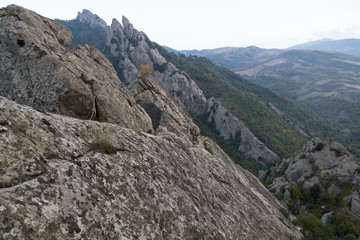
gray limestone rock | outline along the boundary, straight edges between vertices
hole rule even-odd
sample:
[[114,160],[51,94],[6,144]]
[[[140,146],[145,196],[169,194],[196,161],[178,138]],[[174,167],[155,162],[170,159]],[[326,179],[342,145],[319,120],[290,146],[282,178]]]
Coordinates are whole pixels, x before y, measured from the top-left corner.
[[193,122],[190,116],[186,112],[186,110],[180,106],[176,105],[166,91],[162,89],[153,77],[141,76],[131,85],[129,87],[137,103],[143,107],[152,120],[153,129],[155,130],[157,135],[163,135],[174,134],[174,136],[186,139],[192,144],[199,143],[200,130]]
[[[0,175],[0,219],[1,239],[104,239],[108,238],[131,239],[192,239],[203,232],[207,237],[217,239],[288,239],[288,236],[301,237],[279,210],[283,206],[262,185],[254,176],[233,163],[221,149],[210,140],[206,140],[212,152],[207,151],[202,145],[187,146],[187,139],[169,135],[156,136],[107,123],[83,120],[52,114],[44,114],[0,97],[0,114],[6,121],[7,131],[0,133],[0,150],[1,154]],[[117,149],[115,154],[98,153],[93,143],[100,137]]]
[[[108,59],[96,49],[89,45],[79,46],[71,52],[67,50],[72,38],[71,32],[57,22],[40,16],[28,10],[12,5],[4,10],[16,13],[19,17],[5,16],[0,23],[0,52],[3,59],[0,63],[0,77],[2,81],[0,88],[0,94],[20,103],[28,105],[40,110],[62,114],[83,119],[89,119],[93,114],[93,119],[119,124],[134,129],[140,129],[146,132],[150,132],[152,128],[150,119],[143,109],[136,104],[133,98],[118,78],[116,73]],[[93,101],[96,96],[96,102]]]
[[[7,239],[193,239],[201,235],[215,239],[286,239],[290,236],[297,239],[302,236],[282,214],[280,209],[284,207],[254,176],[237,165],[211,140],[199,135],[199,130],[188,115],[174,103],[152,78],[139,80],[131,85],[132,94],[122,85],[110,63],[101,53],[89,45],[79,46],[71,52],[67,51],[69,31],[52,21],[20,7],[12,6],[4,10],[12,13],[3,17],[0,23],[1,57],[7,60],[0,63],[2,81],[10,86],[0,85],[1,93],[19,103],[0,96],[0,238]],[[129,36],[137,37],[138,32],[124,19],[124,28]],[[87,120],[95,104],[95,121]],[[97,18],[88,17],[84,19],[101,23]]]
[[351,212],[359,218],[360,218],[360,199],[358,194],[356,195],[354,195],[351,202]]
[[[322,197],[328,196],[330,197],[339,196],[343,193],[343,188],[347,186],[351,191],[342,197],[342,201],[348,206],[348,211],[352,212],[355,216],[359,217],[359,196],[360,175],[358,171],[360,164],[341,144],[335,142],[329,145],[323,142],[319,138],[314,138],[306,144],[302,150],[297,152],[294,156],[287,159],[283,159],[277,166],[262,174],[262,181],[266,181],[265,176],[276,176],[271,185],[267,188],[276,193],[284,190],[287,191],[291,185],[297,185],[309,189],[316,185],[318,186]],[[299,212],[306,211],[306,202],[303,206],[299,201],[296,207]],[[291,198],[284,196],[284,201],[288,203]]]
[[[123,81],[132,84],[139,78],[139,69],[141,64],[147,64],[153,71],[153,77],[170,95],[176,102],[186,107],[189,111],[198,115],[210,114],[210,118],[214,116],[217,129],[225,139],[229,139],[230,135],[234,136],[239,131],[242,136],[242,143],[239,147],[239,151],[243,152],[248,156],[262,163],[273,163],[279,161],[279,157],[262,143],[240,120],[235,117],[217,100],[211,97],[207,100],[202,91],[190,77],[189,75],[184,72],[180,71],[170,62],[165,59],[152,44],[148,37],[142,32],[136,30],[127,18],[123,17],[121,25],[117,20],[113,20],[111,27],[102,27],[107,34],[106,46],[110,49],[112,57],[119,59],[119,67]],[[93,25],[97,23],[97,16],[91,17],[87,16],[89,11],[85,11],[86,19],[77,17],[81,22],[88,23],[88,19],[95,19]]]
[[256,160],[262,163],[275,163],[281,159],[255,136],[246,126],[246,125],[229,112],[226,108],[222,106],[221,102],[212,97],[207,100],[206,107],[204,112],[208,113],[209,115],[208,121],[215,121],[216,128],[225,139],[229,139],[232,135],[234,138],[236,134],[241,134],[241,143],[239,146],[239,150],[246,153],[247,156]]
[[321,217],[321,221],[324,223],[327,223],[332,215],[333,213],[333,211],[329,212],[325,214]]
[[292,185],[295,185],[299,183],[299,182],[303,182],[306,178],[312,176],[313,172],[313,167],[311,163],[310,162],[311,160],[307,158],[296,158],[292,161],[290,161],[290,163],[288,167],[285,172],[285,174],[287,178]]
[[105,21],[95,14],[93,14],[88,10],[84,9],[82,12],[78,12],[78,14],[77,19],[82,22],[86,22],[87,23],[91,25],[89,26],[99,26],[105,28],[107,27],[107,25]]

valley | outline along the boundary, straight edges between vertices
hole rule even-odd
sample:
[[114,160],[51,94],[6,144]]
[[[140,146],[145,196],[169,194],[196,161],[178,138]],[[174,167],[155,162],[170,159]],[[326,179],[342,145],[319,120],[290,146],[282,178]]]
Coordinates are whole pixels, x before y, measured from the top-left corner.
[[319,115],[332,123],[331,132],[326,132],[324,135],[331,140],[337,140],[343,143],[356,155],[360,157],[360,141],[359,137],[360,115],[360,91],[359,87],[360,79],[360,58],[335,52],[327,52],[315,50],[291,50],[263,49],[255,47],[250,47],[246,48],[227,48],[210,50],[194,51],[182,51],[183,54],[203,56],[208,58],[218,64],[228,68],[254,82],[269,88],[280,94],[301,104],[310,108]]

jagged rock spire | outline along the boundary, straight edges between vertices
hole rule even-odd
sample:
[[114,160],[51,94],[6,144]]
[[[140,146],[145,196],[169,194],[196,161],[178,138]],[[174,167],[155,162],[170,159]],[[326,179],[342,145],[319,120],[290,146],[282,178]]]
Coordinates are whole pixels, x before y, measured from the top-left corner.
[[83,9],[83,11],[78,13],[77,19],[81,22],[90,24],[92,26],[99,26],[105,28],[107,27],[107,23],[97,15],[92,13],[92,12],[86,9]]

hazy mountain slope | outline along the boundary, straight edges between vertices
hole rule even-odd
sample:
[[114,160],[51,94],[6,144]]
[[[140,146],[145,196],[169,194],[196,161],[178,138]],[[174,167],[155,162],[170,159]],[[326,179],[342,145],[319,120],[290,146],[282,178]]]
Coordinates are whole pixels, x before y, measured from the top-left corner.
[[[160,84],[173,98],[177,102],[185,107],[191,112],[200,116],[209,116],[206,121],[210,122],[214,119],[214,126],[213,130],[219,138],[235,147],[232,151],[238,153],[244,152],[245,154],[236,154],[238,159],[233,159],[237,162],[248,163],[254,164],[249,169],[256,174],[257,170],[261,166],[258,162],[265,164],[273,163],[279,160],[279,157],[255,136],[244,123],[237,118],[228,110],[226,110],[218,100],[211,98],[206,99],[202,91],[191,78],[187,73],[178,69],[171,63],[161,56],[153,43],[148,38],[145,34],[134,29],[127,19],[123,16],[123,26],[117,20],[113,20],[112,26],[103,26],[102,22],[98,22],[98,17],[96,17],[88,11],[84,10],[75,20],[67,21],[58,21],[62,22],[71,29],[85,29],[84,32],[74,32],[74,37],[86,42],[88,41],[83,36],[89,33],[95,34],[92,27],[95,26],[102,27],[107,34],[101,36],[105,39],[106,44],[104,52],[112,62],[117,71],[120,78],[127,84],[134,82],[139,76],[140,65],[143,64],[150,66],[153,70],[153,76]],[[231,136],[234,136],[240,132],[242,138],[234,144],[231,140]],[[86,27],[80,27],[76,25],[86,25]]]
[[335,51],[340,53],[352,55],[356,56],[360,56],[360,39],[351,38],[349,39],[342,39],[338,40],[330,39],[323,39],[315,41],[308,42],[301,44],[288,48],[290,50],[294,50],[309,49],[327,51]]
[[110,63],[98,50],[87,44],[71,51],[67,49],[72,37],[69,30],[57,22],[15,5],[0,10],[0,57],[1,84],[0,93],[18,102],[0,96],[0,239],[195,239],[201,237],[216,239],[281,239],[298,238],[302,236],[280,212],[284,205],[275,199],[252,174],[238,166],[215,144],[209,139],[199,135],[199,130],[181,106],[174,102],[152,77],[143,74],[131,84],[131,91],[121,83]]
[[[277,116],[270,108],[265,105],[263,101],[276,104],[281,102],[281,97],[262,87],[252,83],[245,79],[240,77],[228,70],[218,66],[207,59],[203,58],[189,57],[181,57],[167,52],[158,48],[163,56],[180,69],[185,70],[196,82],[200,87],[204,91],[205,95],[212,96],[220,99],[225,106],[234,114],[243,120],[252,130],[266,145],[271,146],[282,155],[289,153],[299,147],[298,144],[302,144],[303,138],[295,131],[282,119]],[[297,142],[292,140],[290,144],[286,144],[287,139],[291,139],[294,137],[301,141]]]
[[[229,48],[199,51],[197,54],[207,57],[216,63],[229,68],[259,84],[269,87],[275,91],[310,107],[323,117],[333,122],[337,125],[336,130],[333,126],[331,134],[327,131],[327,136],[337,139],[347,146],[353,153],[360,154],[360,141],[359,137],[360,115],[359,111],[360,107],[359,103],[360,97],[360,58],[348,55],[332,52],[326,52],[311,50],[272,50],[251,47],[247,48]],[[226,63],[231,61],[231,65]]]
[[[269,147],[281,155],[292,153],[304,143],[305,138],[298,133],[287,121],[280,117],[257,97],[244,88],[236,87],[230,84],[228,80],[223,80],[229,76],[211,69],[217,65],[207,62],[197,65],[190,59],[168,58],[168,53],[156,44],[151,42],[144,33],[136,31],[128,21],[123,18],[123,26],[116,21],[104,30],[108,31],[106,38],[106,46],[102,48],[105,54],[113,63],[120,73],[120,78],[124,81],[130,82],[138,74],[137,69],[140,64],[147,64],[154,70],[153,74],[156,80],[178,101],[183,104],[191,111],[199,115],[209,114],[208,123],[212,121],[212,111],[221,104],[209,101],[210,97],[217,97],[229,111],[224,111],[220,117],[214,117],[215,126],[220,135],[227,139],[235,135],[239,128],[231,124],[223,124],[233,122],[224,119],[230,119],[234,115],[245,123],[255,135]],[[76,32],[77,29],[86,29],[75,25],[87,25],[87,32],[94,33],[92,26],[101,26],[103,25],[91,23],[93,16],[80,21],[79,17],[70,21],[60,21],[73,31],[76,41],[87,41],[81,37],[89,33]],[[185,88],[183,87],[193,80],[200,86],[201,90],[192,83]],[[241,143],[243,146],[248,140],[243,138],[247,134],[243,133]],[[254,159],[263,159],[266,157],[257,154]],[[252,156],[253,151],[246,150],[247,156]],[[203,91],[207,100],[199,93]],[[217,90],[223,91],[221,96]],[[235,102],[243,102],[236,106]],[[79,15],[87,14],[86,11]],[[186,93],[191,90],[194,93]],[[237,124],[243,125],[237,120]],[[260,143],[258,150],[262,147]],[[249,82],[245,81],[244,86]],[[204,74],[208,70],[208,75]],[[208,105],[212,103],[213,107]],[[245,106],[253,106],[248,108]]]

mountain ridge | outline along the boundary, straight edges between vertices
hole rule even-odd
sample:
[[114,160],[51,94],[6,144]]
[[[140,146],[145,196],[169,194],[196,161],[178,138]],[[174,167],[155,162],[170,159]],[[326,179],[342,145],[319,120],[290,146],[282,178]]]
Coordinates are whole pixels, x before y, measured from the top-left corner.
[[[107,50],[102,50],[109,59],[113,59],[112,61],[115,68],[117,69],[121,68],[126,70],[125,72],[121,71],[122,75],[119,76],[124,82],[129,81],[129,82],[136,77],[138,73],[137,70],[140,64],[148,64],[154,71],[154,76],[162,85],[174,98],[179,100],[179,96],[182,96],[178,86],[162,81],[162,80],[166,74],[173,77],[174,81],[175,79],[183,74],[184,78],[192,79],[197,81],[197,85],[202,80],[193,73],[189,74],[185,74],[185,72],[191,73],[185,69],[187,64],[178,64],[174,69],[173,64],[169,64],[173,61],[178,62],[184,61],[179,59],[175,59],[175,56],[171,61],[167,56],[165,60],[162,57],[166,55],[166,54],[159,45],[153,43],[145,36],[143,42],[131,38],[137,35],[131,35],[127,36],[126,34],[117,37],[114,35],[108,35],[108,39],[102,41],[107,43]],[[77,28],[75,20],[70,20],[68,21],[63,21],[61,22],[73,30],[76,41]],[[124,55],[124,48],[134,49],[133,55]],[[124,43],[119,42],[119,39],[129,39],[129,46]],[[229,108],[229,106],[220,99],[219,99],[224,107]],[[207,62],[201,65],[209,65],[209,70],[215,66],[213,65],[210,66]],[[122,49],[117,52],[111,52],[110,49]],[[190,104],[192,100],[187,100],[183,99],[179,101],[188,101],[187,105]],[[199,107],[197,107],[197,113],[203,114]],[[141,52],[142,58],[138,58],[135,56]],[[156,52],[152,50],[156,50],[161,53],[159,57]],[[217,122],[215,126],[221,126],[221,122]],[[241,115],[237,115],[236,117],[243,120]],[[273,111],[268,106],[266,111]],[[126,60],[119,60],[122,58],[116,56],[122,56]],[[231,132],[232,136],[235,136],[236,132]],[[211,93],[206,96],[208,98],[212,96]],[[292,153],[296,150],[294,149],[287,153]],[[303,142],[297,146],[299,147],[306,142]],[[131,69],[131,72],[127,73],[127,69]],[[190,106],[186,106],[193,109],[194,105]],[[281,102],[279,101],[276,103],[272,103],[277,105]],[[223,76],[228,75],[230,74],[226,73],[225,72]],[[252,127],[258,127],[255,123]],[[184,60],[189,62],[193,59]],[[150,48],[150,53],[145,53],[149,50]],[[222,129],[218,129],[218,130],[222,133]],[[229,136],[229,134],[226,134],[222,136]],[[268,141],[266,145],[272,141],[266,140]],[[241,91],[245,92],[244,87]],[[188,96],[188,94],[184,94],[183,96]],[[259,102],[261,106],[265,105]],[[104,46],[99,47],[103,49],[104,49]],[[214,74],[222,78],[218,74]],[[179,93],[178,97],[175,93]],[[228,112],[232,114],[232,111],[228,111]],[[292,122],[296,122],[293,118]],[[263,137],[259,138],[263,141]],[[290,126],[291,130],[294,127]],[[211,118],[207,120],[210,122]],[[249,124],[245,122],[246,126]],[[153,58],[157,61],[154,62]],[[144,50],[138,50],[142,48]],[[139,51],[136,54],[135,51]],[[169,66],[171,66],[171,71],[169,67]],[[231,86],[232,89],[235,86]],[[250,128],[252,132],[254,130]],[[272,146],[270,149],[274,149]],[[280,153],[284,155],[284,152]],[[96,43],[93,44],[96,46]],[[262,91],[258,91],[259,93]],[[223,116],[224,118],[227,116]]]
[[[1,84],[1,94],[15,99],[18,103],[0,96],[0,147],[1,151],[0,178],[0,221],[1,237],[5,239],[146,239],[185,239],[204,238],[227,239],[278,239],[301,238],[301,234],[281,212],[284,205],[274,198],[252,174],[238,166],[211,140],[199,135],[199,130],[167,93],[159,87],[151,76],[141,74],[132,83],[130,90],[121,83],[109,61],[100,52],[90,45],[79,46],[72,50],[67,49],[69,41],[63,41],[64,36],[72,37],[70,31],[56,22],[14,4],[1,10],[0,33],[0,57],[20,62],[16,68],[4,61],[0,61],[0,67],[3,78],[14,88],[6,88],[5,84]],[[109,107],[114,110],[115,119],[101,110]],[[39,101],[44,107],[60,104],[62,108],[43,107],[36,110]],[[43,74],[44,63],[48,63],[46,70],[51,74]],[[115,115],[118,106],[122,109],[123,114]],[[72,96],[71,101],[65,104],[64,99]],[[54,90],[52,82],[59,84]],[[43,98],[49,95],[54,96],[50,99]],[[89,91],[95,95],[84,94]]]
[[340,53],[315,50],[293,50],[263,49],[250,47],[252,48],[232,48],[217,50],[208,50],[196,53],[199,55],[206,57],[218,64],[227,67],[232,70],[254,82],[260,84],[273,90],[312,109],[312,111],[316,112],[323,118],[331,122],[332,127],[325,127],[324,136],[341,142],[349,148],[354,153],[359,156],[360,139],[358,137],[360,122],[360,116],[357,111],[360,94],[358,83],[360,65],[360,58]]
[[345,54],[356,56],[360,56],[360,39],[354,38],[348,38],[344,39],[322,39],[301,44],[290,47],[288,50],[294,50],[309,49],[327,51],[334,51]]
[[[175,100],[187,107],[190,111],[200,115],[204,113],[205,107],[207,103],[203,93],[197,86],[186,72],[180,70],[169,61],[159,54],[157,45],[151,42],[146,35],[135,30],[132,25],[127,23],[129,27],[122,30],[115,19],[111,27],[107,27],[104,31],[111,28],[114,31],[104,35],[107,40],[103,40],[99,42],[106,42],[106,46],[100,46],[109,59],[113,59],[112,61],[114,66],[121,74],[120,78],[125,82],[131,83],[138,76],[139,72],[138,68],[142,64],[147,64],[152,68],[154,77],[170,94]],[[221,124],[219,122],[215,125],[221,126],[220,133],[227,139],[230,135],[235,136],[237,133],[229,129],[239,129],[239,127],[233,127]],[[61,22],[74,31],[75,41],[77,36],[79,36],[76,30],[80,27],[76,24],[80,24],[79,19]],[[232,116],[230,111],[223,111],[229,114],[215,120],[226,119]],[[259,156],[255,156],[257,158],[266,160],[266,158]],[[239,125],[241,130],[244,127]],[[88,32],[93,32],[90,28]],[[262,152],[256,149],[256,152]],[[263,146],[262,142],[259,146]],[[94,43],[95,47],[98,44]],[[270,162],[275,161],[270,159]],[[272,159],[279,159],[277,157]]]

